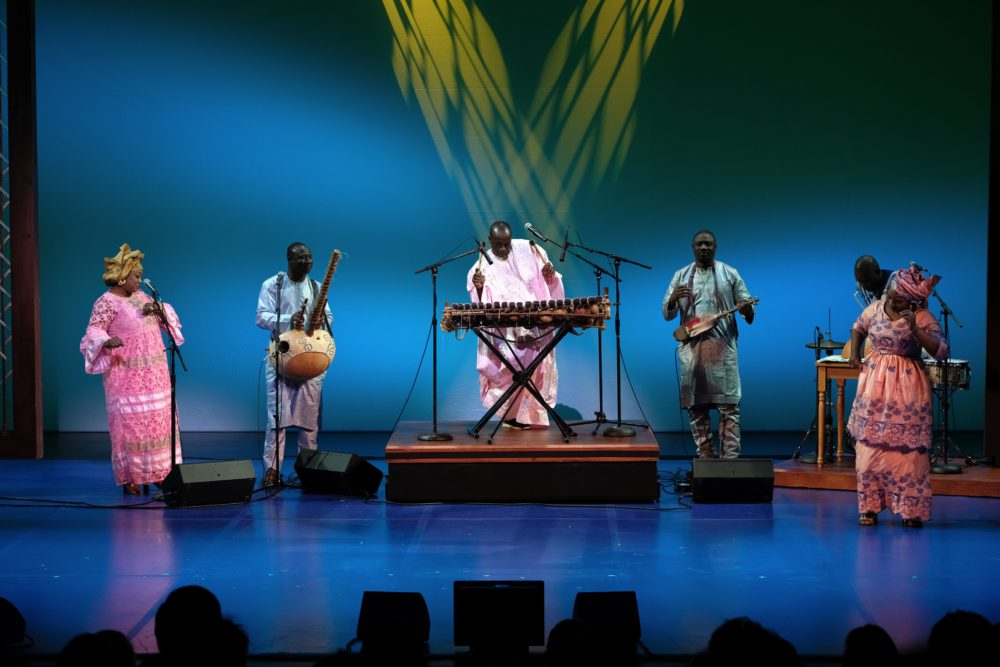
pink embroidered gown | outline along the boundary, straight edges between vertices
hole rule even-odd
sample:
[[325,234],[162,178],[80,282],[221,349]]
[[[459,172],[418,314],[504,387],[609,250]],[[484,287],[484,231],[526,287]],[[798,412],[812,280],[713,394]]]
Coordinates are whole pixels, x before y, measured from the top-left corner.
[[[871,350],[863,361],[856,395],[847,427],[856,440],[856,468],[859,511],[877,513],[886,508],[905,518],[929,519],[931,514],[931,497],[929,452],[933,438],[933,412],[930,382],[920,357],[921,347],[903,318],[893,321],[885,314],[884,301],[877,301],[866,308],[853,326],[867,335],[871,342]],[[915,313],[916,325],[940,341],[935,359],[948,359],[949,348],[934,317],[924,308]]]
[[[159,483],[171,469],[170,388],[169,370],[158,316],[142,316],[142,307],[153,300],[140,290],[127,297],[117,296],[109,291],[101,295],[94,304],[85,335],[80,344],[87,373],[103,375],[112,452],[112,464],[117,485]],[[181,325],[173,308],[164,303],[164,311],[177,343],[182,345]],[[123,346],[111,349],[103,347],[106,341],[116,336],[122,340]],[[178,432],[176,461],[181,462],[180,440]]]

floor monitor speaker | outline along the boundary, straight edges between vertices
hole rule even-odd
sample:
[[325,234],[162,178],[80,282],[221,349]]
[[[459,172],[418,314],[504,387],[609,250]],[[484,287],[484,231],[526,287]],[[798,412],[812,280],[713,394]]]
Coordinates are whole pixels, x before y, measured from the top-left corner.
[[770,503],[773,497],[774,473],[773,460],[764,458],[738,458],[736,459],[697,459],[693,460],[692,484],[693,500],[697,503]]
[[252,462],[248,460],[234,460],[197,463],[177,463],[162,483],[163,496],[166,504],[173,507],[223,504],[249,502],[252,495],[256,479]]
[[526,650],[531,646],[543,646],[545,642],[544,611],[544,582],[540,580],[476,580],[454,582],[454,636],[453,643],[457,646],[469,646],[472,650],[483,649]]
[[308,492],[363,497],[374,496],[377,492],[384,474],[373,465],[355,454],[340,453],[315,450],[300,450],[295,465],[295,469],[304,491]]

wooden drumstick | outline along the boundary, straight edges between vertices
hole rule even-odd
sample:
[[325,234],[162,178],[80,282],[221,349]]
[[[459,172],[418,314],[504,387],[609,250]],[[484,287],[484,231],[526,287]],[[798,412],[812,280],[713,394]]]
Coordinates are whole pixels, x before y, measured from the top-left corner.
[[535,253],[541,261],[543,268],[546,263],[546,259],[545,259],[537,245],[534,240],[529,240],[529,244],[530,244]]
[[[477,262],[474,273],[473,281],[475,281],[475,276],[482,276],[481,265],[483,257],[481,253],[479,259]],[[480,295],[481,295],[482,290],[485,285],[485,279],[483,287],[476,287]]]

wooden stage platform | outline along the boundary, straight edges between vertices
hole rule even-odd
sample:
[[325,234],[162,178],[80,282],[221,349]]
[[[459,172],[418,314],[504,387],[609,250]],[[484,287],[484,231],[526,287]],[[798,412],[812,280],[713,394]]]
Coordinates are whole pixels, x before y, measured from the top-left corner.
[[[827,463],[818,468],[814,463],[805,463],[795,460],[776,462],[774,470],[774,483],[776,487],[823,489],[838,490],[853,490],[857,489],[855,471],[852,458],[846,457],[839,463]],[[930,474],[933,495],[941,495],[1000,498],[1000,468],[988,466],[975,466],[963,465],[961,474]]]
[[567,444],[557,428],[522,430],[499,429],[490,445],[487,441],[495,423],[489,423],[475,439],[466,431],[474,422],[438,422],[438,432],[453,435],[450,441],[426,442],[418,439],[418,435],[433,431],[430,421],[401,422],[390,438],[385,450],[388,472],[386,500],[401,502],[653,502],[659,499],[658,461],[659,446],[653,433],[648,427],[636,427],[636,436],[624,438],[593,435],[593,425],[575,427],[577,435]]

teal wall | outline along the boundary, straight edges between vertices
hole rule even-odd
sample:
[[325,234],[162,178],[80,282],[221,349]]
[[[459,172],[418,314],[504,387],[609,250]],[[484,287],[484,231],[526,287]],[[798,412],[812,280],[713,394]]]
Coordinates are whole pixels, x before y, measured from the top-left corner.
[[[429,2],[212,1],[37,0],[39,179],[45,427],[51,430],[102,430],[106,425],[100,378],[84,375],[78,344],[101,284],[102,260],[125,242],[146,251],[145,272],[183,318],[188,369],[177,381],[183,430],[255,430],[261,422],[259,372],[266,336],[253,322],[260,281],[284,267],[284,249],[293,239],[309,243],[317,257],[317,280],[333,247],[345,252],[331,291],[338,353],[325,384],[324,429],[390,430],[418,367],[431,319],[431,278],[414,270],[469,247],[491,219],[507,217],[518,232],[528,220],[556,237],[570,224],[578,241],[655,267],[650,272],[628,265],[622,273],[622,349],[637,400],[625,384],[624,416],[645,415],[657,430],[680,430],[671,330],[658,311],[670,274],[689,261],[692,232],[707,226],[719,236],[719,259],[737,267],[760,302],[757,321],[740,336],[745,430],[805,430],[814,412],[813,354],[806,347],[817,325],[842,341],[860,310],[853,300],[853,259],[867,252],[892,269],[914,260],[945,277],[939,289],[965,327],[952,326],[953,356],[971,361],[973,386],[954,398],[956,428],[982,429],[991,27],[989,1],[874,0],[837,3],[718,0],[663,7],[655,3],[504,0],[437,4],[448,12],[428,17]],[[444,420],[479,418],[474,340],[440,334],[439,415]],[[559,346],[560,403],[587,416],[597,407],[596,333],[591,330]],[[430,419],[429,354],[402,419]],[[568,296],[594,293],[590,269],[569,257],[561,266]],[[441,269],[439,299],[464,302],[465,260]],[[614,418],[613,338],[605,335],[606,407]],[[389,20],[416,9],[404,25]]]

